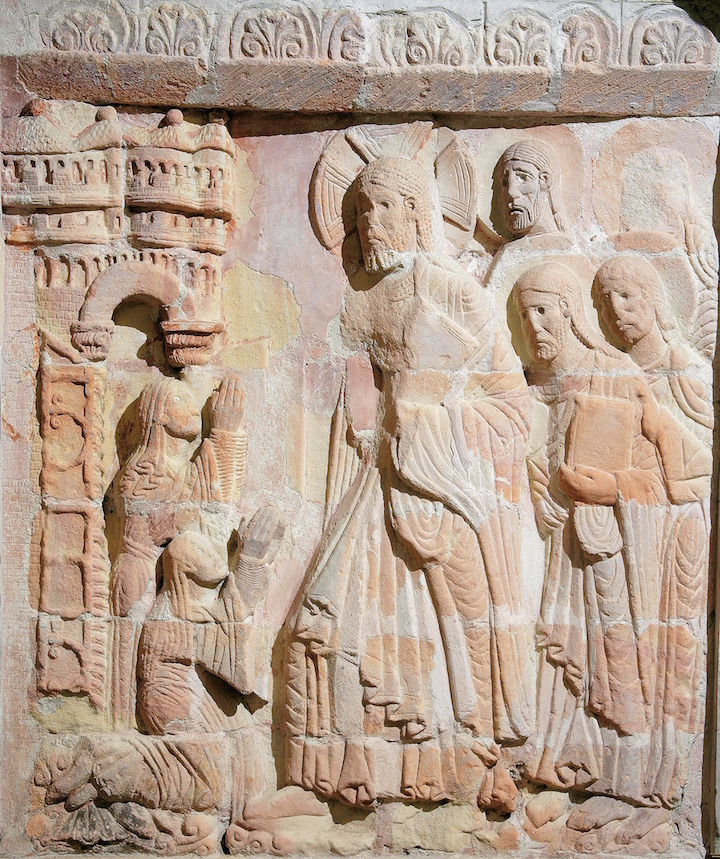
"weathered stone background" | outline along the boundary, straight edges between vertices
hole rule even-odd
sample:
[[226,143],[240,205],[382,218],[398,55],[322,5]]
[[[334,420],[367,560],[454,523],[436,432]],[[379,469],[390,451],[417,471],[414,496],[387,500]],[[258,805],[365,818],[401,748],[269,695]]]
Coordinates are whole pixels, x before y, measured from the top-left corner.
[[[170,108],[182,108],[190,123],[208,122],[208,110],[224,109],[235,146],[235,199],[224,251],[217,254],[225,329],[211,363],[182,372],[201,403],[230,371],[241,374],[246,396],[247,466],[235,524],[265,504],[277,505],[288,524],[270,579],[263,618],[264,675],[272,700],[249,714],[244,728],[261,750],[255,793],[282,787],[281,653],[275,643],[322,533],[331,426],[343,379],[355,372],[366,395],[370,362],[343,344],[339,320],[348,281],[341,257],[322,248],[310,216],[308,195],[318,160],[334,134],[356,124],[392,126],[419,120],[454,129],[472,154],[480,191],[480,213],[490,229],[490,190],[495,164],[507,145],[534,134],[552,144],[561,162],[564,205],[572,223],[573,253],[589,260],[587,271],[578,269],[591,326],[601,334],[589,291],[594,271],[616,252],[613,201],[611,141],[632,150],[633,140],[668,141],[689,163],[690,191],[668,199],[691,210],[694,224],[716,232],[719,216],[715,177],[720,120],[720,49],[708,27],[718,29],[717,11],[711,1],[686,11],[665,2],[556,3],[456,2],[431,11],[363,0],[348,8],[292,3],[285,11],[298,23],[301,40],[243,41],[244,24],[277,13],[275,4],[91,3],[7,2],[0,12],[0,95],[6,127],[33,98],[82,103],[59,105],[54,120],[80,130],[93,123],[97,106],[115,105],[122,128],[156,128]],[[12,238],[4,247],[2,402],[2,662],[1,855],[29,855],[45,837],[42,786],[34,777],[38,752],[53,737],[113,731],[109,685],[100,694],[104,707],[90,696],[38,693],[36,656],[40,587],[41,447],[37,380],[44,343],[39,327],[70,349],[70,323],[76,319],[89,283],[60,275],[53,295],[39,286],[35,249]],[[302,852],[346,855],[373,849],[451,851],[536,851],[541,842],[528,840],[527,812],[502,820],[462,805],[411,806],[395,802],[366,813],[339,807],[296,817],[282,833]],[[119,311],[107,361],[105,419],[112,432],[100,442],[103,495],[133,446],[133,404],[145,385],[161,377],[162,347],[157,310],[134,304]],[[675,812],[667,856],[698,856],[714,839],[713,586],[709,591],[708,699],[705,746],[694,744],[682,803]],[[686,330],[691,327],[687,274],[678,261],[686,253],[679,241],[677,248],[646,251],[665,280]],[[525,582],[536,617],[544,574],[543,550],[527,493],[522,514]],[[506,319],[509,292],[526,262],[522,253],[498,263],[489,288]],[[458,259],[465,269],[482,278],[493,256],[477,232]],[[94,250],[111,254],[134,246],[122,231],[113,242],[95,240]],[[653,25],[667,38],[660,49],[642,40]],[[45,256],[61,263],[63,249],[51,242]],[[433,41],[431,31],[439,19],[446,42]],[[16,227],[14,210],[4,217],[6,236]],[[574,18],[590,23],[590,31],[577,29]]]

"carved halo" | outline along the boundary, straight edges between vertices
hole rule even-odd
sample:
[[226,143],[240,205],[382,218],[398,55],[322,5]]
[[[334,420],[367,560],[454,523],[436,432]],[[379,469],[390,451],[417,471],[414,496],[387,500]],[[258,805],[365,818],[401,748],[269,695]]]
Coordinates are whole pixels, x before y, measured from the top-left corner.
[[446,237],[459,254],[473,233],[476,219],[478,193],[475,167],[471,154],[457,134],[449,129],[433,129],[432,124],[417,122],[398,129],[373,126],[358,126],[333,136],[319,159],[311,185],[311,206],[317,235],[324,246],[333,251],[355,228],[356,218],[353,198],[347,191],[361,171],[369,162],[381,157],[402,156],[421,164],[436,182]]

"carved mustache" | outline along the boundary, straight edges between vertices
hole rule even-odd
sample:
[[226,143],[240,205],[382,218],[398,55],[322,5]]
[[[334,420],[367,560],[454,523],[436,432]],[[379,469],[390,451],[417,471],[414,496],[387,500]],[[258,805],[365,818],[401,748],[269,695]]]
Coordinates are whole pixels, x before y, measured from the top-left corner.
[[515,201],[513,200],[509,201],[508,209],[511,214],[526,214],[530,215],[532,212],[532,206],[530,202],[524,199],[520,199]]
[[372,227],[367,229],[366,234],[366,238],[368,242],[380,242],[386,245],[390,243],[390,238],[386,230],[381,227]]

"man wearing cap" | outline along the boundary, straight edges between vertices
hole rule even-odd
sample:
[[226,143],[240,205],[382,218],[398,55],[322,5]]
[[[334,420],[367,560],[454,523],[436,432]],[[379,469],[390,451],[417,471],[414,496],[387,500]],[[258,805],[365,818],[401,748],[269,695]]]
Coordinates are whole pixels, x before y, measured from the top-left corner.
[[497,174],[500,181],[500,206],[504,227],[513,239],[550,233],[569,232],[560,194],[560,167],[556,154],[550,145],[540,140],[523,140],[512,145],[505,150],[498,163]]

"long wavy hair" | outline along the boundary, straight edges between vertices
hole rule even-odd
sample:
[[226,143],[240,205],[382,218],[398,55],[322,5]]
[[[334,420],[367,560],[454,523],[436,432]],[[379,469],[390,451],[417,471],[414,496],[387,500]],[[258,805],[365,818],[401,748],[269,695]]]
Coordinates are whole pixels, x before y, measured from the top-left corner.
[[167,433],[166,429],[167,405],[179,387],[182,391],[183,383],[178,380],[170,378],[163,378],[150,384],[143,389],[138,402],[138,418],[141,436],[140,442],[126,463],[120,482],[120,492],[125,496],[167,498],[175,480],[175,475],[169,474],[166,465],[166,445]]
[[598,270],[593,281],[592,296],[597,308],[600,302],[603,285],[609,281],[618,284],[630,278],[639,285],[643,296],[650,304],[654,311],[655,319],[664,341],[670,346],[680,346],[681,338],[678,323],[669,305],[663,284],[655,267],[648,261],[632,255],[619,255],[605,262]]

